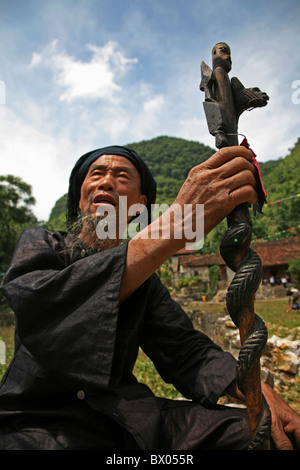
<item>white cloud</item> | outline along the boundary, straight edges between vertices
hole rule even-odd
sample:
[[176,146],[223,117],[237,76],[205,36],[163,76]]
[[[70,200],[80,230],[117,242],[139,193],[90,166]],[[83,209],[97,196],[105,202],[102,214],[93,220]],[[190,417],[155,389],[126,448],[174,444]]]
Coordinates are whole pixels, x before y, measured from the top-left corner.
[[[65,115],[70,117],[58,129],[55,117],[56,107],[48,109],[29,99],[22,100],[22,109],[13,110],[9,104],[0,108],[0,138],[1,174],[12,174],[19,177],[32,186],[36,204],[32,209],[39,220],[48,220],[50,212],[58,198],[67,192],[70,172],[77,158],[88,151],[95,148],[111,144],[123,144],[153,137],[160,134],[161,114],[164,104],[164,95],[156,93],[154,89],[148,84],[141,82],[130,87],[130,93],[122,94],[123,102],[103,104],[100,114],[94,106],[80,108],[81,112],[74,114],[77,132],[75,137],[72,132],[74,124],[72,120],[73,113]],[[35,57],[33,62],[38,62]]]
[[126,58],[122,51],[121,51],[117,42],[110,41],[101,47],[89,44],[85,48],[92,53],[90,60],[85,62],[77,59],[63,51],[58,51],[58,41],[56,40],[47,46],[42,54],[34,52],[29,66],[32,67],[43,64],[53,69],[55,83],[66,90],[60,96],[60,100],[70,103],[78,99],[90,99],[101,98],[111,102],[116,102],[118,95],[122,88],[118,83],[121,76],[125,74],[131,65],[137,63],[137,59]]
[[160,94],[156,96],[155,97],[148,100],[144,103],[144,107],[143,108],[146,113],[155,113],[159,111],[164,103],[164,98],[162,94]]
[[[31,97],[21,95],[17,103],[23,103],[18,107],[13,108],[14,102],[0,108],[0,142],[1,162],[1,174],[12,174],[19,177],[32,186],[36,204],[32,209],[39,220],[48,220],[50,212],[57,200],[67,191],[70,172],[77,158],[89,150],[114,143],[122,144],[154,136],[160,132],[160,112],[164,105],[164,96],[157,93],[153,86],[143,81],[134,82],[125,87],[120,79],[137,60],[128,58],[119,48],[117,43],[110,42],[102,47],[87,45],[87,51],[92,53],[90,58],[86,63],[58,49],[58,41],[53,41],[39,53],[34,51],[28,69],[36,72],[39,67],[52,71],[55,83],[65,90],[59,95],[61,104],[53,99],[43,106]],[[102,98],[101,111],[90,102],[80,102],[78,98]],[[71,102],[72,107],[67,106]]]
[[[68,180],[70,172],[70,167],[65,164],[65,153],[68,146],[68,142],[37,130],[34,126],[18,116],[6,106],[0,108],[0,118],[1,122],[0,133],[1,174],[5,175],[10,174],[21,177],[24,181],[32,186],[36,204],[32,209],[36,216],[41,220],[48,220],[50,212],[58,198],[65,194],[68,188]],[[69,149],[74,155],[78,155],[78,149]]]
[[161,121],[163,113],[164,101],[164,96],[160,94],[156,95],[154,91],[143,83],[136,85],[134,95],[130,94],[131,106],[125,98],[123,102],[113,106],[109,106],[101,112],[100,116],[89,117],[89,121],[93,120],[93,127],[95,132],[99,135],[99,131],[106,136],[111,143],[118,143],[125,144],[131,142],[135,142],[156,136],[161,134]]
[[178,126],[176,133],[177,136],[185,139],[195,141],[199,141],[204,144],[214,148],[215,142],[214,137],[209,134],[207,123],[205,118],[201,119],[195,118],[189,119],[183,119],[179,121]]
[[29,68],[32,68],[40,64],[41,63],[43,58],[42,55],[35,52],[33,52],[31,61],[29,65]]

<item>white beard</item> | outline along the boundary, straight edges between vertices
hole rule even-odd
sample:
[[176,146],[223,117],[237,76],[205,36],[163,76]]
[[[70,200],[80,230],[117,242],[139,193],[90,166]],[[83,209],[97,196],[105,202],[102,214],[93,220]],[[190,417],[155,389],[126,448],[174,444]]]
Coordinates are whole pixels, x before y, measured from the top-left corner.
[[[83,242],[87,245],[94,249],[98,251],[102,251],[113,247],[117,245],[119,241],[118,238],[99,238],[97,234],[97,226],[101,220],[107,219],[107,217],[103,218],[96,215],[80,215],[77,220],[73,223],[71,227],[70,232],[77,237]],[[104,226],[104,232],[105,230],[105,225],[107,224],[108,227],[109,220]]]

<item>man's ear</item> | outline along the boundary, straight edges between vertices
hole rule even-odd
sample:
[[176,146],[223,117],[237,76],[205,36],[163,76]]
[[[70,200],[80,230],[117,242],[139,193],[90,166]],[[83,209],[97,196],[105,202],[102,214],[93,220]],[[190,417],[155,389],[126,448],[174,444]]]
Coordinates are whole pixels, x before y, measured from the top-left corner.
[[78,206],[81,212],[82,210],[82,201],[81,190],[80,193],[80,197],[79,201]]
[[145,207],[147,203],[147,197],[145,195],[141,195],[140,198],[140,204],[143,204]]

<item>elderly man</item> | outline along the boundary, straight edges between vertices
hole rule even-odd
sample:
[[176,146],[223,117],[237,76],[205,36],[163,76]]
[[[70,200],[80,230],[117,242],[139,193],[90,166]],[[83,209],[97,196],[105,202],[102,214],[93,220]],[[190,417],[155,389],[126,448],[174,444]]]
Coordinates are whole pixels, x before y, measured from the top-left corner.
[[[127,207],[137,204],[150,212],[156,193],[156,184],[144,161],[132,150],[121,147],[109,147],[85,154],[76,164],[70,178],[68,209],[69,233],[59,232],[53,233],[39,228],[26,230],[21,236],[3,283],[3,289],[16,315],[15,355],[3,379],[0,390],[0,449],[104,449],[108,450],[135,449],[246,449],[249,442],[248,424],[245,410],[216,405],[218,398],[226,393],[242,398],[235,384],[235,359],[228,353],[223,351],[206,336],[193,328],[190,321],[178,304],[173,301],[155,273],[158,267],[189,240],[175,236],[179,224],[195,226],[197,204],[204,204],[205,234],[218,224],[237,204],[256,201],[254,169],[249,151],[240,146],[220,150],[204,163],[192,169],[172,207],[126,243],[119,244],[119,229],[114,238],[99,239],[96,232],[99,220],[96,212],[109,213],[113,207],[117,220],[131,221],[132,215],[125,214],[120,202],[122,196],[127,198]],[[299,418],[270,388],[263,387],[273,415],[272,435],[277,448],[292,448],[291,440],[299,447]],[[155,397],[146,386],[137,382],[132,372],[139,347],[151,358],[165,381],[173,383],[188,400],[179,402]],[[189,203],[194,210],[187,219],[176,217],[176,212]],[[170,237],[162,237],[164,225],[168,224]]]

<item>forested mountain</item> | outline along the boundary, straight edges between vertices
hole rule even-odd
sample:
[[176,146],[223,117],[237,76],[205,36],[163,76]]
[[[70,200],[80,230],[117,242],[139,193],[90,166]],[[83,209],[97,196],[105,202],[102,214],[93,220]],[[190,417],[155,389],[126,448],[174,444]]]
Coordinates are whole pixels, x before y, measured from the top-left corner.
[[128,144],[128,146],[140,154],[146,162],[153,174],[157,182],[157,203],[164,203],[171,204],[177,195],[179,190],[187,176],[191,168],[201,163],[210,157],[216,151],[210,147],[197,142],[189,141],[184,139],[161,136],[150,140],[137,143]]
[[264,183],[268,193],[268,204],[264,210],[269,228],[273,228],[280,231],[287,230],[292,227],[300,225],[300,137],[295,146],[285,158],[279,161],[277,165],[264,177]]
[[[253,239],[279,238],[300,231],[300,184],[300,138],[294,147],[285,158],[270,161],[260,164],[264,185],[268,194],[267,204],[263,210],[264,214],[253,217]],[[153,173],[158,185],[157,203],[164,203],[171,204],[178,192],[190,169],[194,166],[204,161],[216,151],[214,149],[197,142],[189,141],[184,139],[162,136],[150,140],[126,145],[137,151],[144,159]],[[56,202],[46,226],[51,229],[65,229],[65,219],[66,194]],[[226,228],[226,220],[208,236],[203,250],[210,252],[218,250],[219,243]]]

